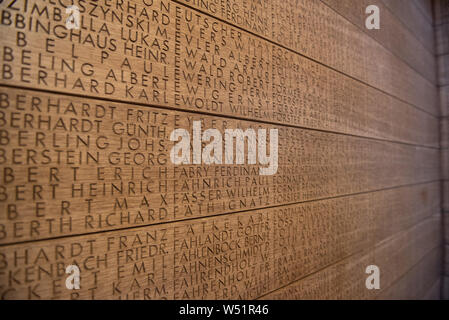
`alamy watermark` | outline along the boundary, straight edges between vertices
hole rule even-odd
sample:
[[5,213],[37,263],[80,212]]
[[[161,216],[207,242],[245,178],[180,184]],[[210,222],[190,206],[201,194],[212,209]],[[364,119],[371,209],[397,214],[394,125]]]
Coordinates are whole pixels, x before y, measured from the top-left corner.
[[[208,129],[202,132],[202,128],[201,121],[193,121],[193,125],[192,136],[187,129],[176,129],[171,132],[170,136],[170,140],[176,142],[170,153],[170,158],[173,164],[177,165],[184,164],[245,164],[245,149],[247,150],[247,164],[260,164],[259,171],[259,175],[275,175],[278,169],[278,129],[269,129],[269,154],[267,154],[267,129],[260,129],[256,130],[249,128],[244,131],[241,129],[226,129],[224,133],[224,151],[223,148],[223,137],[221,133],[218,129]],[[235,141],[235,156],[234,153],[234,139]],[[247,142],[245,148],[245,139]]]
[[370,30],[375,29],[380,29],[380,10],[378,6],[374,5],[370,5],[366,7],[365,12],[365,13],[369,15],[366,17],[365,23],[365,27]]
[[78,266],[74,265],[68,265],[65,270],[66,274],[70,274],[69,275],[66,279],[66,280],[65,284],[67,289],[72,290],[76,290],[80,289],[80,270]]
[[66,7],[66,14],[68,14],[69,15],[67,19],[66,20],[66,28],[70,30],[73,29],[79,29],[80,27],[80,12],[79,8],[75,5],[71,5],[71,6]]
[[365,273],[370,275],[366,278],[365,284],[366,288],[370,290],[376,289],[380,289],[380,270],[378,266],[374,265],[370,265],[366,267],[365,272]]

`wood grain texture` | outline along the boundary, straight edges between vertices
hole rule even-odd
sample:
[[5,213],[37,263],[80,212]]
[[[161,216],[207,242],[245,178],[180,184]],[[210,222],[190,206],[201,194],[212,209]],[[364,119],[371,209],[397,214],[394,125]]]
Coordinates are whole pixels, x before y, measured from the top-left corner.
[[424,256],[424,257],[404,275],[400,278],[390,287],[382,291],[378,297],[379,299],[388,300],[417,300],[421,299],[428,300],[438,300],[440,293],[441,264],[442,256],[442,251],[441,247],[437,247]]
[[[2,286],[0,291],[3,298],[35,299],[44,297],[61,299],[76,298],[184,299],[199,299],[256,298],[337,261],[342,258],[370,248],[376,243],[409,229],[418,223],[420,236],[406,232],[409,247],[415,245],[414,241],[420,241],[418,247],[428,243],[427,233],[438,234],[426,222],[436,209],[421,202],[422,210],[412,211],[398,193],[403,193],[405,201],[414,198],[410,192],[421,191],[414,187],[399,190],[383,191],[374,194],[353,196],[295,205],[181,222],[88,235],[0,247],[0,274]],[[62,289],[65,265],[75,262],[81,269],[81,289],[74,293]],[[386,228],[386,220],[394,214],[395,220],[390,219]],[[405,243],[393,241],[396,246]],[[350,276],[345,272],[338,276]],[[389,199],[397,203],[392,205]]]
[[[1,227],[0,243],[5,243],[50,237],[65,234],[75,234],[198,217],[370,191],[437,180],[439,176],[439,149],[420,147],[288,127],[276,126],[224,118],[91,100],[68,98],[9,90],[3,110],[4,118],[3,177],[1,210],[6,213],[0,217]],[[174,128],[185,128],[193,138],[192,126],[194,121],[200,121],[203,130],[217,127],[223,134],[227,128],[279,130],[278,171],[272,176],[259,176],[259,164],[250,165],[245,158],[244,165],[213,164],[209,165],[174,165],[169,155],[175,143],[169,139]]]
[[405,26],[407,26],[426,47],[429,51],[434,52],[435,48],[433,33],[433,29],[432,22],[427,19],[423,13],[412,1],[404,0],[382,0],[385,5]]
[[[448,215],[449,211],[447,208],[443,207],[442,217],[443,223],[443,244],[449,244],[449,233],[445,231],[448,230],[449,230],[449,219]],[[445,190],[447,190],[446,188]]]
[[[403,0],[373,1],[382,8],[381,31],[365,31],[362,8],[369,2],[289,0],[282,1],[134,0],[73,1],[81,10],[80,29],[67,30],[64,1],[53,0],[1,1],[0,6],[0,265],[0,299],[342,299],[435,298],[441,272],[442,239],[447,240],[447,220],[440,210],[448,208],[449,146],[446,55],[432,56],[446,49],[443,24],[433,36],[430,4],[412,0],[400,11]],[[262,175],[260,170],[268,165],[249,161],[249,156],[263,153],[256,143],[270,138],[277,129],[280,143],[268,142],[266,153],[278,154],[274,175]],[[242,164],[235,155],[225,164],[225,131],[239,128],[255,138],[237,138],[243,150]],[[188,163],[174,164],[170,156],[175,144],[170,134],[181,129],[187,139]],[[196,141],[208,129],[216,129],[219,145],[212,155],[219,163],[204,163],[208,140]],[[381,290],[367,290],[365,268],[373,263],[381,268]],[[81,269],[81,289],[66,289],[66,267],[73,263]]]
[[[373,137],[436,146],[436,119],[417,110],[407,104],[318,64],[204,15],[196,16],[196,23],[185,21],[194,11],[170,4],[166,14],[171,23],[165,26],[160,22],[155,24],[159,29],[151,29],[149,41],[156,41],[157,45],[151,46],[152,53],[160,58],[139,58],[135,55],[143,56],[143,44],[132,43],[124,49],[125,42],[120,35],[126,30],[117,24],[105,22],[111,36],[101,35],[101,40],[113,43],[105,51],[90,44],[82,45],[76,42],[85,41],[95,33],[82,29],[82,40],[63,38],[58,27],[48,36],[40,32],[27,32],[28,49],[16,48],[12,53],[19,57],[7,64],[6,70],[10,70],[0,83],[30,87],[126,101],[237,117]],[[17,35],[10,27],[2,26],[0,30],[7,48],[13,48]],[[434,98],[428,95],[433,89],[420,96],[426,99],[426,106],[431,106]],[[163,2],[156,2],[151,8],[156,13]],[[99,29],[102,21],[96,18],[93,28]],[[426,127],[419,133],[415,131],[414,126]],[[50,48],[46,48],[47,38],[51,39]],[[89,50],[81,50],[84,46],[94,46]],[[102,61],[102,51],[109,56]],[[398,70],[398,75],[412,79]],[[396,121],[397,117],[403,117],[404,121]],[[432,114],[437,110],[425,109]],[[176,21],[176,14],[183,16]],[[59,54],[46,52],[47,49]],[[71,66],[76,71],[70,72]]]
[[[267,28],[265,32],[251,30],[251,26],[258,26],[254,21],[246,29],[262,36],[266,33],[270,34],[269,39],[313,59],[362,81],[376,88],[380,89],[409,103],[418,106],[431,113],[437,114],[436,91],[434,85],[408,66],[350,22],[320,1],[288,0],[270,6],[269,2],[260,2],[254,5],[254,9],[251,16]],[[231,1],[230,9],[226,6],[203,7],[195,1],[181,0],[183,2],[192,5],[200,10],[213,14],[217,14],[227,21],[245,28],[244,22],[239,23],[238,14],[230,10],[244,12],[237,1]],[[347,50],[347,43],[353,44],[352,50]],[[375,61],[382,61],[381,65]]]
[[[322,1],[335,10],[348,20],[357,25],[360,30],[377,41],[387,49],[405,62],[432,83],[436,84],[436,77],[435,73],[436,67],[435,59],[433,53],[426,48],[416,37],[413,33],[402,24],[387,8],[381,0],[374,1],[370,0],[353,1],[351,0],[324,0]],[[381,24],[380,29],[376,29],[370,30],[366,28],[365,22],[367,15],[364,10],[370,5],[376,5],[380,11],[380,20]]]
[[[440,227],[440,221],[436,218],[414,226],[411,230],[405,231],[397,235],[389,241],[383,243],[370,252],[361,252],[310,276],[302,279],[263,297],[265,299],[374,299],[382,292],[382,288],[387,288],[391,285],[411,267],[420,261],[428,252],[439,246],[438,234]],[[367,290],[365,286],[366,273],[365,268],[369,265],[377,265],[381,271],[381,290]]]

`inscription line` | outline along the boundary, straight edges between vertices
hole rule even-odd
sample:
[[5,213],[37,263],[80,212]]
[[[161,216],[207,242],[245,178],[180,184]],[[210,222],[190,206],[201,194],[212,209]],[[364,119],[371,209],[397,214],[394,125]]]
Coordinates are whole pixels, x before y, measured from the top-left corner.
[[[81,98],[85,99],[88,98],[102,101],[120,103],[125,103],[145,107],[149,107],[186,113],[198,114],[217,117],[217,114],[205,111],[191,110],[187,110],[180,108],[154,104],[148,104],[140,102],[130,102],[126,100],[113,98],[95,97],[96,98],[87,97],[81,94],[66,92],[62,92],[37,88],[30,88],[21,86],[6,84],[0,84],[0,87],[32,91],[37,92]],[[295,128],[312,131],[358,138],[370,140],[417,147],[439,150],[440,146],[425,145],[402,141],[393,140],[373,137],[360,135],[352,134],[329,130],[315,128],[311,128],[303,126],[290,124],[282,124],[277,122],[266,120],[256,120],[244,118],[236,116],[222,114],[220,118],[224,118],[247,121],[254,123],[260,123],[285,127]]]
[[153,223],[113,229],[108,229],[90,232],[65,235],[20,241],[5,243],[0,243],[0,248],[22,244],[39,242],[58,239],[70,238],[88,235],[107,233],[113,231],[121,231],[142,228],[152,226],[158,226],[169,225],[175,223],[198,220],[208,218],[213,218],[240,213],[251,212],[288,206],[299,204],[310,203],[342,198],[361,195],[380,192],[388,190],[392,190],[416,186],[435,183],[443,180],[440,179],[427,181],[412,184],[408,184],[385,188],[365,191],[354,193],[321,198],[317,199],[284,203],[275,205],[265,206],[263,208],[255,209],[250,209],[240,210],[217,214],[210,216],[201,216],[176,220],[177,221],[168,221]]

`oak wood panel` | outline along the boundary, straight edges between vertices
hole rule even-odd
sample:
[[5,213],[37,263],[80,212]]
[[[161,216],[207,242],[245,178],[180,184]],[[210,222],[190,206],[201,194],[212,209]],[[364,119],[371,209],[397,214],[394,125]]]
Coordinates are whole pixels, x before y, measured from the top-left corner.
[[[433,53],[427,50],[424,46],[385,6],[381,0],[374,1],[370,0],[353,1],[351,0],[321,0],[331,7],[347,19],[356,25],[369,36],[376,40],[397,56],[405,61],[409,66],[417,71],[432,83],[436,84],[436,74],[435,76],[436,64]],[[370,5],[377,5],[380,11],[380,21],[381,25],[379,30],[368,30],[365,26],[365,22],[367,15],[364,10]]]
[[[99,30],[104,19],[89,20],[86,16],[80,39],[75,35],[72,42],[61,28],[51,29],[49,37],[40,32],[27,31],[27,44],[24,48],[15,46],[17,34],[12,27],[1,26],[0,31],[4,39],[3,46],[6,75],[0,83],[73,93],[82,95],[171,107],[189,110],[285,124],[427,145],[437,145],[436,119],[419,111],[400,101],[318,64],[216,20],[169,3],[157,2],[150,8],[157,16],[166,15],[171,22],[165,26],[163,18],[154,18],[148,39],[128,44],[124,50],[127,29],[115,22],[111,24],[112,14],[106,16],[109,37],[105,31],[100,33],[100,42],[107,41],[111,44],[104,50],[99,49],[95,43],[90,41],[95,34],[91,29]],[[142,41],[156,43],[149,48],[156,57],[137,58],[136,54],[144,57]],[[196,16],[197,21],[186,23],[185,14]],[[32,11],[31,2],[27,14],[36,18],[37,10]],[[432,99],[427,97],[426,105],[432,105]],[[426,128],[418,133],[415,126]],[[102,54],[109,56],[102,62]],[[41,19],[45,26],[45,13]],[[182,13],[184,18],[175,19]],[[138,32],[142,38],[146,35]]]
[[440,221],[436,218],[414,226],[411,230],[405,231],[388,241],[383,243],[370,252],[363,252],[352,256],[336,264],[262,297],[264,299],[372,299],[381,293],[376,290],[367,290],[365,286],[366,275],[365,270],[368,265],[377,265],[381,272],[381,287],[388,288],[397,279],[404,274],[430,251],[439,246]]
[[429,51],[434,52],[435,46],[434,47],[433,27],[431,21],[429,22],[420,10],[413,4],[407,0],[382,0],[383,2],[399,20],[413,32],[417,37],[426,47]]
[[[3,98],[2,119],[2,147],[0,151],[3,170],[1,190],[1,243],[20,241],[157,223],[331,197],[432,181],[439,179],[439,149],[420,147],[289,127],[273,125],[125,104],[17,90],[7,89],[8,99]],[[277,129],[279,133],[278,168],[274,175],[261,176],[259,171],[268,165],[250,164],[245,156],[244,164],[233,165],[219,164],[194,164],[189,154],[190,164],[174,165],[169,155],[175,143],[168,138],[175,128],[184,128],[193,136],[192,129],[194,121],[199,121],[203,131],[215,127],[224,135],[226,129]]]
[[423,14],[426,18],[428,22],[432,24],[433,22],[433,13],[432,2],[427,0],[411,0],[414,2],[415,6],[419,8],[419,9]]
[[[26,2],[2,1],[0,31],[0,250],[0,297],[34,299],[251,299],[260,297],[375,298],[375,294],[364,289],[364,268],[373,262],[382,268],[382,284],[394,295],[403,294],[414,269],[430,269],[424,279],[435,278],[434,268],[419,264],[441,237],[441,221],[433,216],[440,213],[440,161],[436,87],[422,76],[321,1],[260,1],[259,5],[228,1],[225,10],[212,14],[240,27],[228,24],[175,1],[127,2],[100,1],[102,8],[84,1],[76,2],[83,10],[81,30],[66,31],[64,10],[56,0]],[[274,176],[260,176],[259,165],[173,165],[168,158],[172,144],[167,138],[176,127],[192,131],[192,122],[201,121],[202,129],[217,128],[223,135],[226,128],[279,129],[279,169]],[[73,262],[81,267],[81,290],[65,290],[65,267]],[[409,62],[419,71],[429,62],[422,51],[424,61]],[[233,21],[241,14],[249,14],[249,20]],[[417,278],[420,286],[436,282]],[[306,283],[307,290],[294,291]],[[390,45],[400,50],[400,42]]]
[[440,287],[442,251],[440,246],[430,252],[419,262],[414,266],[391,286],[381,292],[377,298],[385,300],[407,300],[430,299],[439,299]]
[[[236,298],[243,299],[256,298],[307,274],[362,250],[369,250],[376,242],[394,236],[393,241],[388,242],[400,247],[399,254],[407,253],[411,249],[402,247],[407,239],[409,246],[427,246],[429,234],[437,235],[427,222],[436,209],[420,200],[417,204],[421,209],[411,210],[409,201],[419,197],[431,186],[412,187],[294,205],[187,221],[43,241],[0,246],[0,293],[3,298],[14,299],[66,299],[70,298],[97,299],[223,299]],[[81,269],[81,289],[75,291],[65,290],[64,283],[66,265],[76,263]],[[406,232],[406,240],[397,236],[418,223],[418,232]],[[389,228],[384,228],[384,222],[394,214],[396,219],[389,221]],[[416,191],[420,196],[413,196]],[[364,282],[363,277],[357,280]]]
[[[424,78],[366,34],[344,18],[320,1],[290,0],[278,2],[259,2],[245,10],[252,10],[249,18],[239,23],[238,16],[243,14],[244,10],[238,1],[231,1],[230,5],[204,6],[196,1],[180,0],[198,9],[221,17],[227,21],[245,28],[245,22],[249,20],[249,25],[246,29],[262,36],[267,33],[270,39],[276,43],[281,44],[311,58],[402,99],[431,113],[437,114],[436,90],[433,84]],[[349,51],[348,43],[352,44]]]

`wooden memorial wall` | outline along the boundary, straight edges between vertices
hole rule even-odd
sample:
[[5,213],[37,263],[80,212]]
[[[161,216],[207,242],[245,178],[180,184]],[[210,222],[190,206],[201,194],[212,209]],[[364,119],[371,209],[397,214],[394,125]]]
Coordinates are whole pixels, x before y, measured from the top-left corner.
[[[449,131],[448,127],[449,67],[449,9],[447,1],[363,0],[275,0],[0,0],[0,299],[427,299],[448,298]],[[236,148],[228,163],[227,131],[236,129],[256,134],[243,139],[244,155],[240,162]],[[375,4],[380,10],[380,29],[367,29],[365,8]],[[66,268],[72,264],[80,270],[80,289],[66,288]],[[178,139],[187,138],[189,154],[180,164],[173,161],[173,151]],[[380,269],[380,289],[368,290],[366,268],[372,264]],[[206,135],[213,131],[220,140],[209,163]],[[185,134],[172,139],[177,131]]]

